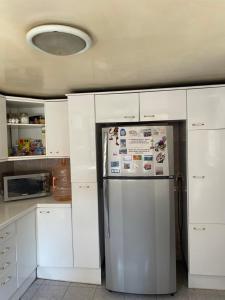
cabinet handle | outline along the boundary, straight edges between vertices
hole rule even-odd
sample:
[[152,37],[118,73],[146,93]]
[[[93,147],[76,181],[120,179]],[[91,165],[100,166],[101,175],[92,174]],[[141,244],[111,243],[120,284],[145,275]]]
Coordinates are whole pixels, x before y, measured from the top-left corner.
[[3,239],[4,239],[10,235],[10,232],[5,232],[3,236],[0,236],[1,241]]
[[90,188],[90,185],[79,185],[79,188],[88,189]]
[[56,151],[57,155],[59,152],[60,151]]
[[51,211],[40,211],[40,213],[47,214],[51,213],[49,212]]
[[6,247],[3,251],[0,252],[0,255],[3,255],[7,253],[8,251],[9,253],[10,247]]
[[192,123],[192,126],[204,126],[205,124],[206,123],[199,122],[197,123]]
[[205,178],[204,174],[203,176],[199,176],[193,175],[195,176],[191,176],[195,179],[204,179]]
[[125,119],[134,119],[136,117],[134,116],[124,116]]
[[153,114],[151,115],[144,115],[144,118],[153,118],[157,115]]
[[11,263],[10,262],[6,262],[1,268],[0,266],[0,270],[4,270],[8,268],[8,265],[9,267]]
[[7,282],[9,282],[12,278],[12,276],[8,276],[5,280],[6,281],[1,282],[0,285],[3,286],[7,284]]
[[205,231],[207,229],[204,227],[194,227],[192,228],[196,231]]

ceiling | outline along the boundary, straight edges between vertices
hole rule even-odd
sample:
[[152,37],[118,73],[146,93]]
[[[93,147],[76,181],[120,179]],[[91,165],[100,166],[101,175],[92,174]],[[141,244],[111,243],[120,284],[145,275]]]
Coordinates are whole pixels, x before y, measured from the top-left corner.
[[[60,96],[72,91],[85,91],[121,89],[128,88],[188,85],[196,83],[225,82],[225,0],[214,1],[210,0],[61,0],[0,0],[0,91],[9,94],[26,95],[44,97]],[[86,53],[64,57],[51,56],[40,52],[28,46],[25,40],[25,33],[34,26],[53,23],[72,25],[85,30],[93,37],[94,44]]]

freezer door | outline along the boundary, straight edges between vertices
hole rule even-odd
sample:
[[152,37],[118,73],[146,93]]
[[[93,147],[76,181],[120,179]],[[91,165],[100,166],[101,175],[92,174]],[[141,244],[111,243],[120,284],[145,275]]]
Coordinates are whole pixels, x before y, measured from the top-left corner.
[[142,176],[140,177],[157,176],[167,176],[174,175],[173,141],[173,126],[128,126],[126,127],[118,127],[104,128],[102,133],[103,139],[103,158],[104,166],[103,168],[104,172],[103,176],[118,177],[118,176],[133,177]]
[[106,269],[106,288],[113,291],[142,294],[161,294],[174,293],[176,289],[175,228],[173,185],[173,180],[160,179],[152,180],[120,180],[115,179],[104,181],[105,199],[105,243]]

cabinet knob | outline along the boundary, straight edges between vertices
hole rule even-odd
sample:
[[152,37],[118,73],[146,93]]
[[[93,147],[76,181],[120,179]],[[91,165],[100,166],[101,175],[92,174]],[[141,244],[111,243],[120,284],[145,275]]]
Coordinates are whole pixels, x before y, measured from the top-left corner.
[[10,247],[6,247],[5,249],[0,252],[0,255],[3,255],[7,253],[11,248]]
[[4,281],[0,283],[1,286],[3,286],[7,284],[7,282],[11,280],[12,278],[12,276],[8,276]]
[[40,213],[45,214],[49,214],[51,212],[49,211],[40,211]]
[[153,118],[157,115],[153,114],[151,115],[144,115],[144,118]]
[[90,187],[90,185],[79,185],[79,188],[84,189],[89,189]]
[[204,126],[206,124],[202,122],[198,122],[196,123],[192,123],[192,126]]
[[1,268],[0,266],[0,270],[4,270],[8,268],[8,265],[9,267],[11,263],[10,262],[6,262]]
[[204,179],[205,178],[204,174],[203,176],[199,176],[193,175],[195,176],[191,176],[195,179]]
[[5,232],[3,236],[0,236],[1,241],[2,240],[6,238],[10,235],[10,232]]
[[124,116],[125,119],[134,119],[136,117],[134,116]]
[[198,231],[205,231],[207,229],[204,227],[193,227],[193,230]]

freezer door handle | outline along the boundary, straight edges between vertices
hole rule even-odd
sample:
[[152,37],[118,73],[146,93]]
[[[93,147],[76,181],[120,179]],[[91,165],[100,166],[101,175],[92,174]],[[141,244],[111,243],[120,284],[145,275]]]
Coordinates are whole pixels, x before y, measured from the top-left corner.
[[103,153],[103,177],[106,177],[108,174],[108,133],[105,132],[104,134],[104,138]]
[[110,234],[109,217],[109,207],[108,190],[108,185],[107,181],[104,180],[103,185],[103,190],[104,196],[103,194],[104,200],[104,212],[105,228],[105,238],[110,238]]

